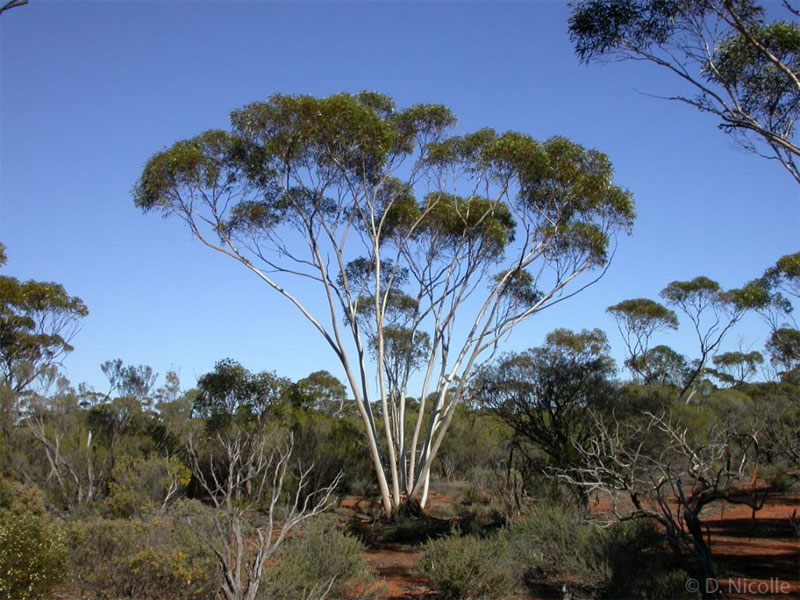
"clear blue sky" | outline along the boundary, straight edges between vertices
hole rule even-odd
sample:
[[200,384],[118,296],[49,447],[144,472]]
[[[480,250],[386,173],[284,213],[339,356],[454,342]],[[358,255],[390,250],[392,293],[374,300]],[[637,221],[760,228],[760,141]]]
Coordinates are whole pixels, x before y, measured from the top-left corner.
[[[69,292],[84,299],[91,311],[64,366],[73,381],[105,386],[98,364],[116,356],[128,363],[151,365],[158,373],[175,366],[188,387],[219,358],[232,357],[254,370],[269,369],[296,379],[323,367],[339,373],[331,353],[293,309],[236,264],[201,247],[179,222],[139,213],[129,195],[147,157],[171,143],[209,128],[226,127],[229,111],[274,93],[325,95],[342,91],[376,90],[393,96],[399,105],[433,101],[449,105],[459,117],[460,132],[486,126],[523,131],[541,139],[558,134],[608,153],[616,168],[618,183],[634,191],[639,217],[632,237],[621,240],[610,273],[594,288],[534,318],[514,333],[508,348],[535,346],[556,326],[606,328],[619,356],[622,346],[604,307],[629,297],[654,296],[669,282],[705,274],[732,288],[760,274],[780,256],[800,249],[800,189],[777,164],[738,151],[707,115],[638,93],[674,94],[677,82],[645,64],[579,65],[566,34],[566,2],[358,3],[49,2],[35,0],[1,17],[0,236],[9,253],[6,275],[62,282]],[[748,321],[729,340],[730,345],[761,346],[758,322]],[[661,338],[687,354],[694,352],[687,335]]]

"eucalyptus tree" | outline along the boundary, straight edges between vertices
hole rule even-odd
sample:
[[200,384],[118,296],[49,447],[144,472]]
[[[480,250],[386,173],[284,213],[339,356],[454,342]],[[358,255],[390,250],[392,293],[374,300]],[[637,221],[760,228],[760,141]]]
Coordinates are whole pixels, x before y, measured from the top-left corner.
[[767,21],[764,5],[753,0],[581,0],[575,4],[569,23],[569,31],[580,61],[625,60],[646,61],[670,72],[694,94],[677,94],[669,98],[718,117],[720,129],[730,135],[745,150],[780,162],[800,184],[800,151],[795,128],[800,112],[800,7],[796,0],[783,0],[783,19]]
[[689,362],[687,358],[666,345],[657,345],[641,355],[639,359],[646,367],[641,370],[645,373],[643,380],[644,384],[652,384],[662,386],[682,387],[689,373]]
[[639,375],[646,381],[655,378],[651,367],[647,361],[649,354],[651,337],[658,331],[670,329],[675,330],[678,326],[678,320],[675,312],[652,300],[643,298],[625,300],[606,309],[614,317],[627,349],[626,365],[635,373]]
[[[178,143],[150,157],[133,191],[137,207],[182,219],[200,242],[240,263],[287,300],[315,328],[338,359],[362,422],[385,513],[389,517],[408,502],[424,504],[423,488],[471,373],[521,321],[572,295],[601,276],[608,264],[615,235],[631,229],[635,214],[630,193],[615,184],[609,158],[558,136],[541,143],[524,134],[486,129],[460,136],[452,135],[456,119],[448,107],[423,103],[398,110],[390,97],[371,92],[321,97],[275,95],[232,112],[230,131],[212,130]],[[406,431],[404,421],[410,372],[417,372],[419,408],[412,431]]]
[[111,393],[116,393],[118,397],[130,397],[145,405],[150,405],[152,401],[151,394],[158,376],[149,365],[125,365],[120,358],[112,360],[108,360],[101,364],[100,368],[109,381],[110,389],[108,396],[110,399]]
[[269,372],[253,373],[234,360],[228,358],[219,361],[214,365],[214,370],[201,376],[197,383],[198,393],[193,405],[193,415],[206,419],[212,419],[219,425],[226,423],[234,416],[245,417],[262,417],[269,407],[286,396],[291,384],[289,380]]
[[699,347],[699,354],[690,372],[685,380],[681,394],[688,404],[696,392],[694,387],[711,357],[717,352],[726,336],[751,305],[750,291],[748,287],[726,291],[715,281],[703,276],[699,276],[689,281],[674,281],[664,288],[660,294],[667,304],[674,306],[683,312],[691,322],[696,335]]
[[781,369],[784,376],[797,375],[797,368],[800,363],[800,331],[796,320],[793,315],[793,303],[800,299],[800,252],[781,256],[775,264],[767,269],[763,276],[749,283],[742,290],[748,294],[749,305],[764,319],[770,330],[766,348],[774,367]]
[[[88,315],[88,309],[80,298],[69,295],[61,284],[31,280],[24,281],[8,276],[0,276],[0,396],[4,410],[0,425],[3,429],[23,412],[22,400],[36,384],[54,380],[60,361],[73,350],[71,342],[79,329],[81,320]],[[5,247],[0,243],[0,267],[6,263]]]
[[347,396],[347,388],[341,381],[329,372],[324,370],[319,370],[311,373],[293,384],[290,391],[291,401],[294,406],[305,408],[312,408],[319,411],[332,414],[337,414],[341,412]]
[[766,345],[766,348],[770,355],[771,360],[774,365],[780,369],[784,377],[794,374],[795,379],[800,375],[800,330],[786,327],[773,331]]
[[758,373],[758,368],[764,363],[764,357],[760,352],[754,351],[748,352],[736,351],[734,352],[727,352],[716,355],[712,359],[714,366],[713,374],[722,382],[733,386],[741,386]]

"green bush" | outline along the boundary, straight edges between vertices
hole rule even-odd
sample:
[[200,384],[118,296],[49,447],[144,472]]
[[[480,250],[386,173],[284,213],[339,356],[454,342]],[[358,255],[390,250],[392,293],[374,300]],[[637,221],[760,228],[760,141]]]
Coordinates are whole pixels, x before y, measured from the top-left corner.
[[587,524],[575,510],[564,504],[543,503],[536,506],[525,519],[513,525],[505,532],[511,551],[520,562],[526,576],[546,575],[559,576],[580,581],[588,587],[597,587],[610,578],[610,568],[601,549],[604,532]]
[[690,575],[674,566],[674,558],[663,551],[661,537],[651,523],[642,520],[618,523],[606,529],[599,530],[596,535],[597,543],[597,550],[608,570],[608,578],[603,582],[598,591],[598,598],[622,598],[656,600],[666,600],[688,598],[696,598],[697,594],[691,594],[686,591],[685,584]]
[[352,589],[366,589],[372,578],[366,567],[363,554],[365,549],[359,540],[338,530],[332,520],[324,518],[315,518],[297,536],[287,540],[280,548],[276,562],[269,570],[260,590],[261,598],[290,598],[300,600],[311,600],[326,597],[353,597]]
[[140,600],[159,600],[166,597],[176,600],[213,597],[219,585],[219,568],[213,553],[185,520],[167,516],[136,520],[114,519],[101,519],[71,522],[69,529],[69,538],[71,562],[70,572],[76,585],[93,598],[110,600],[122,597]]
[[504,539],[497,536],[481,539],[470,536],[454,536],[428,542],[424,548],[421,560],[421,569],[441,595],[446,598],[469,600],[505,598],[513,591],[518,583],[514,561],[510,555]]
[[66,549],[63,532],[46,514],[42,494],[37,489],[0,478],[0,600],[29,600],[50,598],[52,589],[62,578],[66,561]]
[[511,526],[504,534],[510,550],[528,581],[545,576],[569,583],[580,595],[597,598],[664,599],[693,597],[686,592],[684,584],[688,576],[674,567],[672,558],[664,553],[658,532],[646,521],[618,523],[605,528],[598,527],[581,518],[577,511],[569,506],[546,503],[537,506],[526,519]]
[[112,480],[109,485],[109,495],[105,502],[111,517],[130,518],[163,506],[169,500],[176,499],[178,495],[190,482],[192,472],[175,457],[136,457],[124,456],[118,459],[112,470]]

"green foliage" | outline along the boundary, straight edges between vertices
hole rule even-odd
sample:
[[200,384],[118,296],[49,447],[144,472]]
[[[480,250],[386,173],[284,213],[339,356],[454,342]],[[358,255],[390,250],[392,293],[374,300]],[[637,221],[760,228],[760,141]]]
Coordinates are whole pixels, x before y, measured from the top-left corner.
[[444,247],[454,246],[466,238],[481,244],[482,250],[491,256],[499,255],[508,243],[513,242],[514,236],[515,222],[508,207],[504,204],[477,196],[465,198],[437,192],[428,195],[425,199],[425,206],[421,209],[424,215],[417,234],[435,236],[437,245]]
[[494,278],[495,283],[501,284],[505,278],[505,282],[499,294],[506,296],[523,307],[532,307],[543,298],[542,293],[536,289],[536,283],[534,277],[528,272],[515,269],[508,273],[499,273]]
[[109,494],[106,502],[112,516],[116,517],[127,518],[143,514],[154,509],[166,508],[167,503],[175,500],[183,489],[190,483],[191,471],[176,457],[161,457],[123,456],[114,463],[111,473],[112,480],[109,484]]
[[50,598],[53,587],[59,583],[63,577],[66,560],[66,549],[63,535],[56,524],[46,518],[29,513],[14,515],[8,512],[0,511],[0,597],[4,600],[30,600]]
[[292,387],[292,402],[295,406],[309,409],[314,408],[327,412],[334,413],[340,410],[347,397],[347,391],[345,386],[341,381],[326,370],[320,370],[311,373],[307,376],[297,381]]
[[674,19],[678,12],[679,3],[673,2],[624,1],[590,0],[578,5],[569,20],[569,31],[577,53],[581,60],[587,62],[597,56],[614,52],[629,45],[640,46],[647,50],[651,45],[665,42],[671,33],[674,26]]
[[537,505],[525,519],[512,525],[505,534],[513,553],[521,563],[528,575],[542,572],[564,578],[573,578],[588,587],[599,587],[610,575],[610,570],[601,550],[600,538],[601,534],[599,529],[588,525],[575,509],[566,504],[543,503]]
[[607,308],[607,312],[611,313],[614,317],[625,321],[629,328],[634,329],[641,327],[654,330],[661,329],[676,329],[678,325],[677,315],[659,303],[645,298],[639,298],[626,300]]
[[318,517],[282,545],[277,556],[277,562],[270,567],[259,592],[261,598],[291,598],[301,600],[314,600],[326,597],[337,598],[350,598],[355,589],[365,589],[373,578],[367,569],[364,557],[365,548],[357,539],[341,532],[332,520]]
[[756,374],[758,367],[764,363],[763,355],[760,352],[754,351],[749,353],[737,352],[729,352],[721,353],[713,357],[712,361],[715,367],[715,375],[723,382],[731,385],[740,384],[745,382]]
[[625,364],[634,371],[643,374],[643,382],[648,385],[671,386],[681,388],[687,376],[688,362],[684,356],[665,345],[658,345],[637,356],[632,356],[627,359]]
[[52,590],[63,578],[67,557],[63,533],[57,523],[53,522],[45,511],[43,495],[36,489],[0,477],[0,600],[44,600],[51,597]]
[[[223,202],[230,206],[230,215],[217,214],[222,242],[238,232],[257,237],[285,224],[302,225],[310,214],[335,222],[353,210],[379,214],[379,222],[356,222],[379,240],[403,239],[413,230],[414,237],[433,240],[438,251],[451,250],[454,244],[480,244],[483,261],[495,258],[514,238],[515,223],[509,205],[479,196],[461,197],[442,191],[431,192],[418,204],[409,185],[384,176],[390,166],[418,151],[428,169],[464,169],[473,175],[486,175],[504,187],[514,178],[519,185],[519,209],[527,213],[527,218],[539,221],[537,237],[553,244],[553,253],[573,252],[590,253],[594,265],[604,263],[609,230],[629,230],[634,217],[630,193],[610,183],[614,172],[606,155],[557,137],[540,144],[525,135],[511,132],[500,135],[488,129],[461,137],[440,139],[456,121],[450,110],[440,105],[417,105],[397,111],[391,98],[370,92],[338,95],[323,97],[273,95],[265,102],[255,102],[231,113],[233,133],[210,131],[152,156],[134,190],[135,203],[145,210],[159,210],[169,214],[191,214],[201,208],[181,203],[181,190],[205,190],[209,208]],[[316,171],[322,179],[335,185],[349,181],[375,185],[376,207],[365,207],[360,196],[334,201],[306,187],[285,187],[280,176],[287,169]],[[229,204],[225,199],[235,193],[241,199]]]
[[780,258],[773,267],[769,268],[765,273],[764,278],[770,289],[776,289],[784,292],[795,298],[800,299],[800,252],[792,254],[786,255]]
[[674,281],[662,290],[660,295],[669,303],[680,306],[689,305],[698,305],[714,303],[720,301],[721,288],[718,282],[714,281],[707,277],[703,276],[699,276],[689,281]]
[[[80,298],[69,296],[63,286],[57,283],[32,281],[22,282],[12,277],[0,276],[0,383],[9,387],[15,392],[21,392],[37,378],[46,375],[52,375],[52,366],[61,358],[73,349],[70,343],[80,320],[88,315],[88,310]],[[5,252],[0,263],[5,263]]]
[[104,361],[101,365],[101,369],[108,379],[111,387],[111,391],[116,393],[119,397],[129,397],[134,398],[143,404],[150,404],[149,395],[158,376],[148,365],[135,366],[131,365],[124,366],[122,359]]
[[786,327],[775,330],[771,335],[767,343],[767,350],[773,363],[783,369],[785,372],[796,371],[800,368],[800,330]]
[[730,431],[748,431],[752,426],[752,422],[755,415],[755,406],[751,397],[743,391],[736,389],[724,389],[712,391],[704,401],[704,405],[712,412],[714,420],[720,425],[724,426]]
[[439,105],[419,105],[402,111],[387,113],[386,109],[394,103],[390,98],[373,94],[338,94],[322,99],[305,96],[272,95],[267,102],[255,102],[233,112],[231,118],[235,133],[252,142],[260,143],[271,158],[283,163],[299,161],[316,163],[324,168],[340,165],[347,175],[356,180],[373,181],[389,160],[396,156],[411,153],[416,138],[434,133],[452,125],[455,120],[449,110]]
[[410,194],[394,199],[381,217],[381,222],[386,232],[386,239],[395,239],[400,242],[409,236],[417,240],[424,240],[439,252],[451,252],[460,247],[466,240],[486,253],[485,259],[497,258],[513,239],[516,224],[507,205],[478,196],[462,197],[441,192],[427,194],[419,206]]
[[605,155],[595,150],[588,150],[562,137],[552,137],[542,144],[523,134],[510,132],[499,135],[489,128],[461,137],[455,137],[431,145],[428,149],[428,161],[440,169],[462,166],[467,169],[488,172],[499,181],[507,184],[516,177],[521,187],[517,199],[521,212],[533,211],[542,217],[536,232],[536,238],[551,241],[555,253],[587,252],[594,264],[603,264],[606,259],[607,240],[603,231],[597,227],[594,218],[604,212],[616,227],[623,230],[629,230],[635,216],[630,193],[609,183],[613,175],[613,168]]
[[222,131],[212,130],[190,140],[179,142],[167,151],[157,153],[147,162],[141,178],[137,183],[133,191],[137,206],[147,210],[160,210],[168,213],[173,210],[171,203],[176,200],[173,193],[176,186],[195,185],[210,187],[219,181],[230,185],[240,177],[230,158],[234,153],[237,142],[233,136]]
[[743,35],[737,35],[726,38],[717,51],[714,63],[708,62],[704,71],[707,80],[733,89],[740,100],[744,112],[761,116],[772,130],[782,132],[792,130],[800,114],[800,89],[794,84],[785,71],[776,64],[776,60],[797,76],[800,72],[800,26],[796,23],[777,21],[767,24],[753,24],[748,30],[749,35],[771,54],[772,59]]
[[462,537],[457,535],[428,542],[424,548],[420,563],[422,572],[426,574],[433,585],[443,597],[461,600],[498,599],[507,598],[514,590],[518,582],[514,562],[503,539],[497,536],[481,539],[469,536]]
[[546,334],[546,347],[553,350],[564,354],[575,361],[583,360],[589,358],[599,358],[606,369],[613,369],[613,364],[609,359],[607,355],[610,349],[605,333],[599,329],[588,330],[584,329],[577,333],[565,328],[560,328]]
[[521,438],[543,450],[555,465],[567,466],[577,459],[574,445],[586,437],[591,419],[587,409],[601,410],[612,401],[616,393],[611,377],[614,372],[614,362],[608,355],[608,344],[604,333],[599,330],[575,332],[559,328],[547,336],[547,342],[544,346],[530,349],[522,353],[505,355],[497,364],[483,368],[476,376],[471,385],[471,396],[498,415]]
[[357,420],[350,416],[335,416],[325,411],[294,409],[275,416],[281,421],[281,426],[292,433],[294,441],[292,453],[294,458],[290,470],[296,481],[302,470],[309,469],[307,491],[312,491],[328,485],[341,471],[344,475],[342,485],[356,487],[368,476],[370,467],[369,458],[363,451],[362,435]]
[[[430,337],[427,332],[420,332],[398,325],[385,325],[382,334],[384,364],[387,378],[397,389],[408,378],[409,374],[419,368],[430,355]],[[370,349],[376,358],[378,354],[378,339],[373,336],[370,340]]]
[[43,517],[47,516],[44,496],[37,488],[19,483],[11,479],[5,478],[0,474],[0,511],[4,511],[10,515],[21,515],[29,513],[39,517]]
[[232,359],[224,359],[217,362],[213,371],[202,376],[198,380],[199,393],[195,400],[193,409],[194,415],[207,419],[213,419],[221,421],[233,416],[262,416],[271,405],[282,400],[288,392],[289,380],[268,372],[254,374]]
[[110,600],[122,597],[143,600],[158,600],[167,596],[177,600],[213,597],[218,585],[219,569],[213,554],[190,524],[170,517],[154,517],[143,520],[101,519],[86,521],[74,521],[69,524],[70,572],[76,586],[97,600]]
[[490,464],[500,462],[507,454],[505,443],[512,435],[512,430],[494,414],[470,410],[465,407],[459,407],[454,414],[451,426],[451,435],[444,440],[437,458],[442,477],[448,480],[474,480],[477,472],[489,468]]

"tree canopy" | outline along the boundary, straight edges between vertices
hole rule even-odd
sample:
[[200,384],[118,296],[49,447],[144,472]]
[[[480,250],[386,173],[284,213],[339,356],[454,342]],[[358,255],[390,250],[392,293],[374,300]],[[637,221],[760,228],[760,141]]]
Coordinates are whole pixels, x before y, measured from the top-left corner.
[[[73,350],[70,341],[77,331],[82,318],[88,315],[88,309],[80,298],[69,295],[61,284],[51,282],[21,281],[14,277],[0,276],[0,382],[18,395],[40,377],[52,374],[52,368],[67,354]],[[5,248],[0,243],[0,267],[6,262]]]

